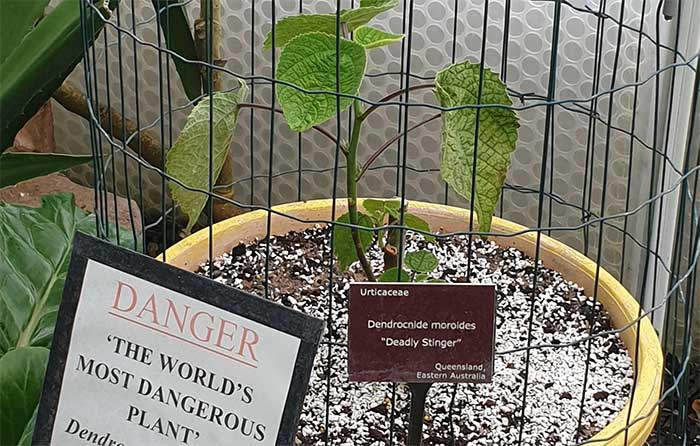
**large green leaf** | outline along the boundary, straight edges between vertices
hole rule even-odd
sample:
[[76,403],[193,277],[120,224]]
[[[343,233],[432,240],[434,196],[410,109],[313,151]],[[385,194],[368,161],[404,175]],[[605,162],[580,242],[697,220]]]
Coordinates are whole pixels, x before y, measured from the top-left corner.
[[[189,187],[206,190],[209,186],[210,98],[206,96],[191,112],[183,129],[175,143],[167,154],[166,172]],[[238,91],[227,93],[217,93],[212,96],[213,106],[212,126],[213,130],[212,163],[212,178],[215,183],[221,171],[232,141],[239,109],[238,104],[246,98],[248,90],[245,84],[241,82]],[[189,190],[174,182],[170,182],[169,186],[174,200],[188,217],[187,231],[189,231],[197,221],[207,201],[207,194]]]
[[[286,17],[278,22],[275,27],[275,46],[279,48],[283,48],[294,38],[302,34],[313,32],[320,32],[332,35],[335,35],[336,27],[336,18],[335,14],[310,14],[308,15],[302,15]],[[263,47],[266,51],[272,47],[272,33],[269,31],[263,43]]]
[[[194,40],[182,0],[152,0],[153,5],[159,15],[160,26],[168,49],[189,60],[196,61],[198,57]],[[183,61],[177,57],[173,57],[175,66],[188,99],[195,100],[202,94],[202,81],[200,67],[197,63]]]
[[[335,225],[333,231],[333,251],[340,264],[341,270],[346,270],[354,261],[358,260],[357,253],[352,236],[351,227]],[[359,234],[360,244],[365,252],[373,240],[373,231],[358,229]],[[368,216],[358,212],[358,225],[369,228],[373,227],[372,219]],[[349,214],[345,213],[335,221],[348,224],[350,223]]]
[[[30,346],[49,347],[67,270],[74,233],[78,230],[94,235],[96,231],[95,217],[74,206],[72,194],[58,194],[43,197],[41,206],[36,208],[0,203],[0,356],[15,348]],[[134,247],[134,241],[131,232],[121,229],[120,239],[126,247]]]
[[[504,108],[482,108],[479,115],[479,129],[476,167],[473,166],[477,110],[469,108],[442,113],[441,176],[458,194],[471,200],[472,172],[476,172],[473,206],[477,213],[480,231],[485,232],[489,231],[493,214],[510,165],[510,157],[515,148],[519,124],[515,110]],[[439,73],[436,78],[436,94],[442,106],[449,107],[477,104],[478,96],[480,65],[468,62],[464,62],[449,67]],[[498,104],[506,106],[512,105],[505,85],[494,72],[484,67],[481,104]]]
[[399,42],[405,37],[401,34],[387,33],[376,28],[368,26],[361,26],[355,30],[354,37],[354,41],[360,44],[367,49],[377,48]]
[[[12,145],[15,135],[23,126],[51,96],[82,58],[83,52],[83,41],[81,34],[80,0],[63,0],[27,34],[18,46],[4,61],[0,66],[0,153]],[[98,33],[104,24],[92,8],[88,8],[85,20]]]
[[8,152],[0,154],[0,188],[16,184],[22,181],[60,171],[88,162],[92,160],[92,156],[71,155],[65,154],[17,152]]
[[0,358],[0,414],[0,445],[17,445],[33,423],[33,415],[37,407],[41,394],[45,371],[48,358],[48,349],[43,347],[24,347],[9,352]]
[[4,61],[9,54],[16,48],[24,37],[34,26],[38,19],[42,17],[49,0],[2,0],[0,3],[0,64]]
[[347,24],[348,31],[352,32],[356,29],[370,22],[374,17],[395,7],[399,4],[399,0],[360,0],[360,8],[343,11],[341,14],[342,21]]
[[[335,116],[337,112],[336,99],[336,40],[334,36],[324,33],[314,32],[297,36],[289,42],[281,54],[276,74],[277,79],[294,85],[308,91],[325,91],[329,94],[305,93],[289,86],[277,84],[277,97],[289,126],[293,131],[302,132]],[[340,94],[357,95],[365,71],[366,57],[364,48],[357,43],[344,39],[340,39],[340,55],[339,60],[340,70]],[[346,109],[352,103],[352,98],[340,97],[340,110]]]

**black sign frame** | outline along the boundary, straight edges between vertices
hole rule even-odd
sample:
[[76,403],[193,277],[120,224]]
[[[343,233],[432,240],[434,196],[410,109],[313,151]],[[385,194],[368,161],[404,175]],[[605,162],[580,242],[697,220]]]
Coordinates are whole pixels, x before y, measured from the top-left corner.
[[184,294],[193,299],[206,303],[298,338],[300,343],[275,445],[293,445],[314,360],[324,327],[324,321],[190,272],[82,233],[76,232],[71,258],[58,315],[34,431],[32,445],[43,446],[50,444],[69,350],[72,339],[72,331],[88,260],[92,260],[168,289]]

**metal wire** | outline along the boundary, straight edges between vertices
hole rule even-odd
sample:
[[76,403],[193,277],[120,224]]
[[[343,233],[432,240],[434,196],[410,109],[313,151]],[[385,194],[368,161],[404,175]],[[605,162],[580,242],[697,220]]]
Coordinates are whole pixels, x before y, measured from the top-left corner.
[[[516,1],[505,0],[502,23],[491,18],[493,1],[478,2],[482,20],[478,50],[460,56],[460,19],[477,7],[469,2],[451,1],[452,26],[445,26],[446,65],[465,58],[479,62],[480,70],[477,104],[449,107],[422,101],[417,91],[434,87],[435,72],[415,70],[416,26],[416,1],[404,0],[394,13],[404,35],[396,65],[386,70],[369,69],[366,78],[399,85],[381,99],[340,93],[340,54],[335,63],[336,92],[311,91],[275,78],[277,55],[271,50],[269,60],[259,57],[257,32],[265,6],[274,24],[282,12],[315,13],[315,2],[296,1],[291,9],[278,0],[244,2],[249,13],[249,54],[229,55],[227,62],[248,61],[248,71],[220,66],[213,56],[211,1],[186,0],[168,5],[138,20],[134,0],[121,3],[109,20],[91,0],[81,0],[84,57],[82,72],[89,113],[89,142],[93,157],[93,181],[98,233],[105,237],[113,231],[120,242],[127,230],[145,252],[151,243],[161,253],[179,237],[179,208],[169,197],[167,184],[175,184],[207,196],[205,227],[209,234],[209,260],[214,259],[214,201],[266,214],[264,295],[270,298],[272,221],[275,215],[311,224],[356,227],[336,220],[336,202],[344,190],[337,182],[347,167],[341,163],[342,146],[358,109],[340,112],[342,98],[356,100],[366,111],[395,118],[382,124],[396,132],[372,153],[359,173],[386,174],[387,192],[407,200],[415,179],[435,178],[440,170],[416,164],[410,137],[423,131],[443,113],[463,109],[475,110],[476,124],[472,165],[477,166],[479,115],[488,108],[504,108],[544,117],[531,126],[541,126],[541,142],[524,149],[538,157],[537,184],[523,184],[509,177],[499,203],[499,215],[507,216],[521,198],[536,206],[537,213],[526,229],[498,236],[505,238],[534,233],[536,240],[532,294],[528,310],[526,345],[496,352],[498,356],[522,352],[525,357],[523,391],[518,411],[522,417],[512,444],[525,444],[531,353],[585,344],[586,356],[577,423],[580,431],[585,410],[592,341],[603,336],[636,331],[635,345],[626,347],[638,351],[641,321],[665,317],[661,335],[666,356],[673,359],[666,366],[667,382],[655,406],[671,409],[669,426],[658,424],[654,434],[656,446],[692,444],[687,433],[689,406],[693,313],[698,297],[697,263],[700,257],[699,137],[694,116],[699,114],[700,52],[685,54],[679,47],[683,3],[643,0],[637,12],[628,1],[521,0],[532,7],[552,10],[545,91],[508,88],[515,101],[511,107],[482,101],[483,69],[499,68],[502,81],[509,83],[509,68],[518,63],[508,46],[516,37],[511,22]],[[597,302],[603,267],[629,287],[640,303],[637,317],[623,326],[593,333],[593,322],[587,335],[561,344],[533,342],[533,324],[537,315],[537,286],[541,243],[544,236],[575,239],[582,251],[597,263],[593,288],[586,291]],[[156,129],[164,149],[174,144],[177,117],[206,97],[213,115],[213,72],[225,79],[243,79],[250,87],[251,96],[246,117],[248,136],[237,142],[247,153],[240,161],[246,166],[229,185],[217,185],[213,172],[213,123],[210,119],[207,189],[191,188],[164,171],[166,149],[161,151],[160,167],[149,164],[141,154],[141,135]],[[334,96],[338,110],[333,120],[314,129],[335,150],[330,164],[323,168],[306,161],[319,149],[302,136],[280,131],[280,111],[275,108],[277,87],[283,85],[308,94]],[[585,18],[595,29],[589,91],[577,97],[562,97],[559,83],[567,53],[560,49],[562,19],[565,15]],[[206,60],[190,60],[166,47],[163,32],[170,27],[168,9],[182,6],[191,12],[200,5],[205,6]],[[559,137],[568,131],[556,119],[566,113],[580,118],[585,136],[580,193],[575,198],[555,181],[561,176]],[[325,347],[324,444],[338,444],[331,428],[331,371],[346,343],[335,341],[333,243],[332,237],[322,256],[329,260]],[[302,219],[275,210],[275,185],[289,177],[294,187],[289,199],[298,201],[321,194],[333,198],[332,220]],[[157,52],[158,114],[144,123],[140,101],[143,80],[139,75],[140,53],[145,50]],[[188,62],[203,69],[208,86],[199,98],[185,101],[179,93],[172,61]],[[674,129],[681,73],[690,74],[694,78],[689,129]],[[129,229],[110,224],[108,192],[120,190],[127,199]],[[386,383],[392,404],[388,415],[388,444],[396,444],[400,437],[396,425],[401,395],[395,383]],[[158,209],[146,216],[145,175],[155,175],[160,181]],[[460,385],[450,387],[448,444],[464,444],[455,430],[455,403]],[[137,131],[128,134],[123,119],[120,134],[113,134],[111,126],[102,126],[103,107],[110,123],[115,112],[136,122]],[[502,31],[497,65],[489,67],[487,33],[494,27]],[[675,211],[672,257],[663,254],[664,215]],[[473,212],[476,175],[472,175],[472,198],[461,201],[440,184],[442,204],[458,204]],[[624,197],[616,196],[611,185],[613,162],[623,159]],[[341,9],[358,7],[356,1],[335,0],[336,54],[340,53]],[[630,428],[654,415],[653,411],[635,418],[629,410],[625,426],[610,437],[622,434],[626,445]],[[633,49],[633,80],[625,80],[619,59],[627,48]],[[679,160],[672,144],[674,132],[689,131],[683,158]],[[315,191],[304,180],[316,174],[332,178],[328,190]],[[294,149],[294,163],[279,169],[280,147],[288,142]],[[494,235],[476,231],[471,220],[467,230],[436,234],[438,238]],[[603,254],[611,237],[620,237],[619,259],[611,261]],[[629,123],[616,119],[624,93],[631,94]],[[261,147],[255,136],[267,135],[266,169],[255,167]],[[372,230],[405,230],[403,208],[398,221]],[[244,198],[236,199],[220,194],[231,187],[248,191]],[[125,66],[134,71],[133,97],[126,90]],[[100,40],[91,45],[90,37],[100,22],[106,23]],[[630,400],[631,407],[637,382],[637,354],[635,358],[635,373]],[[669,283],[661,293],[656,288],[666,275]],[[671,34],[662,32],[669,17],[673,25]],[[606,66],[605,57],[614,48],[612,66]],[[653,59],[643,58],[647,47],[653,48]],[[136,218],[132,196],[143,213]],[[270,23],[273,48],[278,37]],[[155,39],[147,37],[146,29],[154,29]],[[115,193],[110,206],[118,213]],[[402,265],[402,249],[398,250],[398,266]],[[592,444],[577,437],[575,444]],[[131,55],[122,47],[131,43]],[[615,42],[605,41],[610,32]],[[637,193],[643,184],[645,196]],[[469,252],[468,276],[472,268]],[[138,150],[128,149],[133,141]]]

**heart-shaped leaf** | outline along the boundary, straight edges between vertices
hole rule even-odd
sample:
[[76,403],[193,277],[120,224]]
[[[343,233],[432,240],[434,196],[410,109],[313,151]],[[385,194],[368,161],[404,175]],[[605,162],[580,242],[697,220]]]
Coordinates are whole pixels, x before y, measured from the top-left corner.
[[[483,232],[489,231],[493,214],[510,165],[510,156],[515,149],[519,124],[517,115],[513,109],[490,107],[481,109],[479,116],[479,133],[475,141],[477,111],[471,108],[442,112],[441,176],[457,193],[468,200],[472,199],[472,174],[476,174],[473,205],[478,215],[479,230]],[[442,71],[436,77],[436,94],[442,106],[449,107],[477,104],[480,75],[480,65],[468,62],[453,65]],[[512,105],[505,85],[494,72],[484,67],[483,74],[483,87],[480,104]],[[473,166],[475,142],[477,142],[477,165]]]
[[[184,127],[175,143],[167,155],[166,172],[189,187],[206,191],[209,185],[210,125],[210,97],[205,97],[191,112]],[[218,178],[232,142],[239,109],[238,104],[247,97],[247,87],[241,82],[238,91],[227,93],[217,93],[213,95],[213,114],[211,128],[213,128],[213,145],[211,149],[213,155],[211,172],[213,183]],[[199,217],[207,201],[208,194],[187,189],[174,182],[170,182],[169,187],[174,200],[188,217],[187,231],[189,232]]]
[[430,252],[425,250],[421,250],[419,251],[406,253],[404,264],[413,271],[419,273],[431,273],[438,265],[438,258]]
[[[340,264],[341,270],[346,270],[354,261],[358,260],[357,253],[352,236],[351,228],[344,226],[335,225],[333,229],[333,251]],[[365,252],[373,240],[373,232],[369,230],[358,229],[361,246]],[[372,219],[368,216],[358,212],[358,225],[372,229],[373,225]],[[346,213],[335,220],[338,222],[349,224],[350,222],[349,214]]]
[[[302,132],[335,116],[337,112],[336,90],[347,95],[357,95],[365,71],[366,57],[364,48],[357,43],[340,38],[339,66],[340,84],[336,89],[336,37],[325,33],[313,32],[300,35],[291,40],[282,51],[276,73],[277,79],[289,83],[307,91],[326,92],[329,93],[306,93],[292,87],[281,84],[277,84],[277,97],[289,126],[293,131]],[[349,107],[353,98],[340,97],[340,111]]]

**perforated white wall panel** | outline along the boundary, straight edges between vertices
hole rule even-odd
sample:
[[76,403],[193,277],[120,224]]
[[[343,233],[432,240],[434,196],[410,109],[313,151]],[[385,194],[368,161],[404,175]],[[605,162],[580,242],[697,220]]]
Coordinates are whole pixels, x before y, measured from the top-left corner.
[[[598,1],[573,0],[563,7],[556,69],[550,66],[555,5],[551,1],[513,0],[510,12],[506,77],[510,89],[545,97],[550,74],[557,74],[556,100],[578,100],[553,108],[553,142],[549,149],[545,189],[557,195],[550,212],[549,201],[545,201],[542,226],[569,227],[582,225],[580,206],[608,215],[634,208],[647,198],[651,156],[647,145],[653,144],[653,131],[655,80],[649,78],[655,70],[656,5],[649,5],[642,19],[641,1],[628,2],[624,13],[618,64],[613,80],[620,1],[606,1],[608,18],[601,21],[591,12],[599,9]],[[170,142],[175,140],[189,110],[173,65],[160,64],[157,51],[149,46],[159,43],[151,1],[136,1],[136,30],[132,26],[131,1],[122,0],[120,23],[146,44],[138,44],[134,59],[132,37],[122,33],[120,62],[118,33],[110,27],[97,46],[95,65],[100,103],[106,104],[108,86],[111,106],[134,119],[138,101],[141,125]],[[500,73],[506,12],[502,1],[491,1],[486,11],[483,0],[461,0],[455,13],[455,1],[415,0],[413,4],[410,63],[411,74],[429,78],[455,60],[479,61],[483,34],[486,38],[485,66]],[[301,144],[278,115],[275,128],[272,187],[274,204],[297,200],[297,160],[301,149],[301,198],[331,197],[335,146],[314,131],[301,136]],[[262,49],[263,38],[270,29],[271,1],[223,0],[223,55],[227,60],[227,69],[239,74],[272,76],[270,52]],[[538,106],[520,111],[521,130],[507,183],[524,190],[505,192],[502,216],[531,227],[536,227],[546,108]],[[253,186],[255,203],[266,203],[270,129],[269,112],[257,110],[253,115],[247,110],[241,113],[233,147],[238,198],[247,203]],[[439,176],[439,124],[437,120],[409,134],[408,139],[406,197],[440,203],[445,200],[445,186]],[[385,74],[365,79],[361,92],[366,99],[377,100],[400,86],[401,43],[371,51],[367,70],[370,75]],[[397,132],[399,111],[397,106],[383,108],[368,121],[362,139],[361,160]],[[77,153],[90,152],[86,122],[56,106],[57,143],[64,150]],[[361,195],[394,196],[397,170],[390,167],[371,171],[360,186]],[[602,262],[619,275],[623,236],[615,229],[604,230]],[[147,215],[160,212],[161,184],[159,175],[144,169],[142,179]],[[404,4],[375,20],[374,24],[398,34],[403,31]],[[584,232],[580,230],[556,231],[553,235],[578,249],[585,249]],[[303,2],[304,12],[334,13],[336,5],[332,0]],[[644,209],[629,218],[627,229],[643,239],[646,214]],[[299,12],[299,1],[277,0],[277,19]],[[626,268],[638,269],[642,253],[629,239]],[[255,85],[253,102],[270,104],[271,91],[268,85]],[[629,86],[618,91],[611,100],[608,94],[591,101],[596,93],[636,81],[644,81],[637,90]],[[133,196],[138,187],[138,169],[134,162],[128,162],[128,182]],[[411,107],[410,124],[417,123],[435,112],[422,107]],[[435,102],[430,90],[411,93],[411,103]],[[588,254],[596,258],[598,225],[589,231]],[[123,195],[126,183],[119,155],[116,165],[117,188]],[[377,166],[396,165],[396,146],[377,161]],[[85,183],[92,183],[90,168],[77,169],[74,176]],[[83,72],[80,66],[69,80],[83,86]],[[198,16],[198,2],[190,1],[187,6],[191,19]],[[447,202],[464,206],[465,202],[450,191]],[[628,169],[631,157],[635,172],[628,190]],[[661,49],[661,67],[670,61],[668,52]],[[645,32],[638,50],[639,26],[643,19]],[[598,116],[592,121],[585,109],[595,106]],[[339,175],[339,196],[343,196],[344,173]],[[224,85],[234,87],[234,77],[226,75]],[[335,119],[323,126],[335,132]],[[661,76],[659,84],[664,89],[669,76]],[[412,77],[412,85],[431,81]],[[343,120],[342,134],[347,138],[347,119]],[[483,32],[484,14],[488,13],[487,32]],[[456,39],[452,32],[455,15],[457,20]],[[622,228],[623,218],[610,222]],[[633,273],[624,278],[632,287]],[[520,105],[533,105],[540,100],[529,100]],[[612,125],[624,131],[605,126],[609,116]],[[174,113],[167,115],[169,98]],[[634,126],[635,141],[627,134]],[[663,31],[668,27],[662,18],[660,25]],[[593,166],[586,176],[586,162]],[[639,50],[639,74],[635,72]],[[253,174],[257,178],[252,182],[245,180]],[[251,29],[252,13],[255,17],[255,27]],[[608,188],[603,202],[603,185]],[[586,185],[592,175],[592,189]],[[161,118],[161,103],[166,114]],[[138,73],[138,95],[135,88]]]

